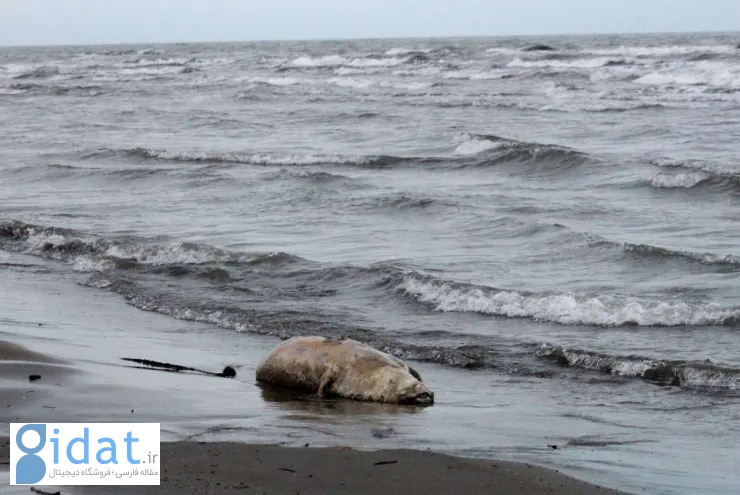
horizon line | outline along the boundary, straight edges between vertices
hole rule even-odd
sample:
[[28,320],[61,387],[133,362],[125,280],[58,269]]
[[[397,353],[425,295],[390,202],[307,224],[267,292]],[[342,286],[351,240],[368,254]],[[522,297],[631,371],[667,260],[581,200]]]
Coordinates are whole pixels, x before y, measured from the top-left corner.
[[71,43],[67,42],[39,44],[0,44],[0,49],[9,48],[77,47],[108,46],[164,45],[203,44],[238,44],[242,43],[315,42],[360,41],[422,40],[449,39],[497,39],[535,37],[543,38],[560,37],[616,36],[655,35],[687,35],[706,34],[710,35],[725,34],[729,35],[734,34],[740,35],[740,31],[712,30],[706,31],[701,30],[697,31],[646,31],[624,32],[595,32],[573,33],[549,33],[537,34],[529,33],[502,35],[447,35],[413,36],[348,37],[306,38],[286,38],[242,40],[205,40],[157,41],[93,42]]

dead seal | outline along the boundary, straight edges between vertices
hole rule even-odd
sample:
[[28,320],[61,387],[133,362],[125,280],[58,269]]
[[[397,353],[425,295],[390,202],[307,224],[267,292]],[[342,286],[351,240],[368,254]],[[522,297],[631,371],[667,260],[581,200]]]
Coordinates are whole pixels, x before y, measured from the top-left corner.
[[414,405],[433,405],[434,393],[423,383],[419,374],[402,361],[388,354],[351,339],[334,340],[318,336],[293,337],[278,345],[256,368],[256,380],[261,383],[314,393],[321,397],[339,397],[362,401]]

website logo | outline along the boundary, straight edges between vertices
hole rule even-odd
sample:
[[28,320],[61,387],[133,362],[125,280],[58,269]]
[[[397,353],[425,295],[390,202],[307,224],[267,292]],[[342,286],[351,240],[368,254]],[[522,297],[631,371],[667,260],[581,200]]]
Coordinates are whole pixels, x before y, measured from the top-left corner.
[[26,423],[18,426],[11,440],[11,447],[15,448],[16,458],[10,470],[13,485],[37,485],[45,480],[160,480],[159,424],[64,424]]

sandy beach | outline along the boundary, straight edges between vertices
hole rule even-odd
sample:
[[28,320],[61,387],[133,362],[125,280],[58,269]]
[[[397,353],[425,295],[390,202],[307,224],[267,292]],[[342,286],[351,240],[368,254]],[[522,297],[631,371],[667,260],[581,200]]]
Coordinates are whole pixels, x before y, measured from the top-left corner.
[[[350,493],[354,494],[457,493],[555,494],[582,495],[623,493],[589,484],[553,470],[527,464],[495,460],[470,459],[411,449],[387,449],[361,451],[347,447],[311,447],[308,442],[302,447],[227,442],[172,441],[163,443],[161,487],[44,487],[51,493],[73,494],[162,493],[180,494],[229,493],[233,490],[242,490],[246,493],[293,494]],[[10,341],[0,341],[0,367],[1,371],[0,408],[3,422],[40,420],[71,421],[73,416],[106,402],[106,394],[89,393],[84,403],[67,397],[79,397],[81,380],[74,379],[83,372],[72,363],[39,353]],[[0,468],[7,468],[9,461],[9,445],[7,436],[0,439]],[[7,493],[26,493],[26,487],[8,487]]]

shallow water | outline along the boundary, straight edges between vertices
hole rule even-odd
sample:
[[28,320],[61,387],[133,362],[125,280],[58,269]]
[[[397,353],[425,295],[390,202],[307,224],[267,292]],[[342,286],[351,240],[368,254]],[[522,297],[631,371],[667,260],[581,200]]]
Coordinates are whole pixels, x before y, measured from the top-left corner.
[[[133,351],[151,345],[164,354],[195,345],[192,360],[263,352],[279,337],[311,333],[352,336],[419,363],[447,399],[420,416],[456,425],[453,436],[411,435],[443,449],[551,459],[547,445],[595,435],[557,453],[561,463],[657,493],[735,493],[740,475],[727,460],[740,439],[737,423],[740,387],[737,213],[740,122],[740,51],[733,35],[550,38],[555,51],[530,52],[523,49],[541,39],[469,39],[148,46],[20,48],[0,49],[0,249],[33,261],[0,261],[2,273],[20,285],[41,275],[68,285],[61,293],[107,298],[95,316],[84,304],[78,309],[101,323],[96,340],[113,334]],[[52,346],[75,346],[74,334],[60,326],[43,290],[32,298],[56,332]],[[354,422],[340,414],[327,437],[372,444],[378,439],[354,436]],[[139,329],[116,327],[113,300],[148,322]],[[7,319],[25,321],[23,300],[15,299]],[[292,403],[273,402],[269,410],[292,414]],[[280,422],[275,434],[301,435],[303,419],[294,432]],[[162,338],[157,328],[178,328]],[[300,403],[313,416],[316,404]],[[42,259],[50,273],[38,274]],[[2,319],[0,332],[14,325]],[[420,425],[400,423],[409,432]]]

